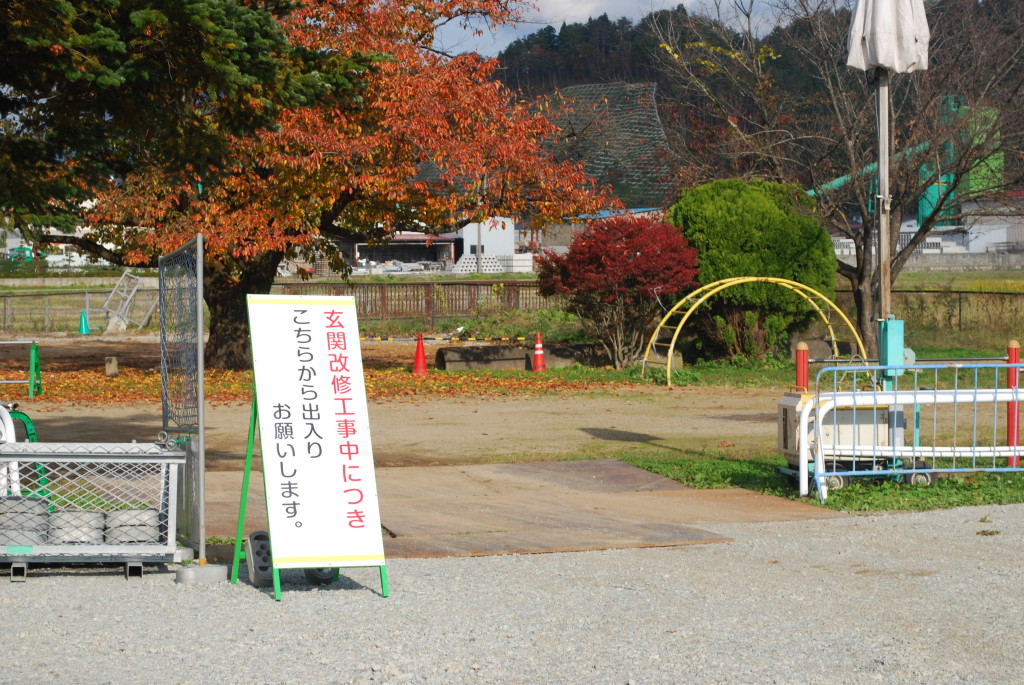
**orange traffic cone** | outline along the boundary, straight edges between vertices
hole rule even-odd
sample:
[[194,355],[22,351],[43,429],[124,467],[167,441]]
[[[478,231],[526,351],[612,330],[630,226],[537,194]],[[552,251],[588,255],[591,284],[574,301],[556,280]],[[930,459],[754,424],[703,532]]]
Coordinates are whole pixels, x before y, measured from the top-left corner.
[[422,334],[420,333],[417,338],[417,344],[413,369],[413,375],[422,376],[428,375],[423,338]]
[[546,372],[546,365],[543,346],[539,331],[536,335],[534,356],[532,370],[535,372]]

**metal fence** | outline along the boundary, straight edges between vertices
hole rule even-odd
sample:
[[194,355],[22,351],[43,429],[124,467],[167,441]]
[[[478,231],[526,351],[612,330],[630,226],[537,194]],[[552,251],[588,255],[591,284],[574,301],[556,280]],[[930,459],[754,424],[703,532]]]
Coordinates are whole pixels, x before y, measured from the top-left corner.
[[[558,299],[540,297],[537,282],[522,281],[477,281],[472,282],[404,283],[305,283],[276,285],[271,292],[302,295],[349,295],[355,297],[361,320],[423,319],[432,326],[447,318],[467,316],[497,311],[550,309],[558,307]],[[47,294],[0,294],[0,331],[12,333],[78,332],[81,312],[100,309],[110,295],[110,289],[104,291],[94,290]],[[143,313],[156,302],[159,296],[159,289],[139,289],[135,295],[135,309]],[[158,331],[158,320],[154,317],[144,329],[154,332]],[[105,327],[106,321],[89,321],[93,327]]]
[[[1024,293],[981,291],[899,289],[892,292],[892,307],[894,315],[904,320],[907,331],[923,331],[940,329],[947,331],[989,330],[999,333],[1001,337],[1013,337],[1016,331],[1024,330]],[[847,290],[839,290],[834,300],[841,309],[852,314],[855,310],[852,293]]]
[[823,500],[830,490],[842,488],[855,478],[890,478],[923,485],[934,482],[937,473],[1020,471],[1020,402],[1019,375],[1022,364],[978,363],[890,366],[856,365],[827,367],[818,372],[813,395],[791,394],[780,403],[780,444],[797,473],[802,496],[808,494],[812,482]]
[[532,311],[558,307],[557,298],[544,298],[539,293],[539,284],[529,281],[462,281],[456,282],[412,283],[284,284],[274,288],[275,292],[299,295],[346,295],[355,297],[360,320],[385,320],[407,318],[422,318],[432,326],[447,318],[503,311],[522,310]]
[[[26,419],[29,442],[14,442],[13,415],[0,406],[3,434],[0,440],[0,560],[12,563],[12,579],[23,576],[28,561],[105,561],[182,560],[179,540],[199,550],[201,562],[205,561],[205,530],[203,440],[203,354],[202,241],[200,237],[160,260],[160,318],[164,431],[153,444],[127,443],[37,443]],[[124,306],[117,310],[118,319],[124,320]],[[124,302],[134,300],[135,286]]]
[[[0,331],[16,333],[42,333],[61,332],[78,333],[82,312],[95,312],[102,308],[112,291],[108,290],[93,290],[43,294],[7,294],[0,296]],[[140,312],[152,306],[156,301],[158,293],[157,289],[143,289],[136,293],[135,306]],[[94,313],[88,320],[92,328],[105,328],[108,322],[106,316],[100,322]],[[151,321],[146,328],[155,331],[157,326],[156,322]]]
[[178,502],[178,540],[197,551],[201,563],[205,563],[205,454],[203,326],[203,248],[202,235],[198,235],[194,240],[159,260],[159,296],[161,352],[163,431],[176,436],[177,442],[188,445],[188,458],[183,467],[183,485]]
[[[535,281],[459,281],[426,283],[300,283],[276,285],[274,293],[321,295],[350,295],[356,298],[360,320],[367,321],[412,318],[421,319],[433,326],[453,317],[463,317],[498,311],[554,309],[559,306],[558,297],[543,298]],[[892,293],[894,314],[905,320],[908,330],[944,329],[965,331],[996,328],[1000,333],[1024,330],[1024,293],[980,291],[899,289]],[[100,308],[110,295],[110,289],[47,294],[0,294],[0,331],[9,333],[78,332],[81,312]],[[144,312],[158,299],[159,290],[140,288],[135,297],[137,311]],[[834,301],[846,312],[854,312],[852,292],[839,290]],[[158,323],[154,317],[144,330],[157,331]],[[96,327],[106,325],[101,321],[91,323]]]

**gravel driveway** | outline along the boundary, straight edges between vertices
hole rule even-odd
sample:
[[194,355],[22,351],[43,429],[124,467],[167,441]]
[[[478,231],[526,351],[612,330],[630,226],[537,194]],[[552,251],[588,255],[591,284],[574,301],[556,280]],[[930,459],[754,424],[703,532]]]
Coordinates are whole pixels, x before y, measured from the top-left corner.
[[145,683],[423,682],[434,683],[1019,683],[1024,657],[1019,643],[1024,627],[1020,598],[1024,580],[1024,504],[793,523],[717,524],[714,531],[736,539],[733,543],[657,549],[439,559],[393,559],[389,565],[391,597],[381,598],[376,569],[348,569],[339,585],[320,590],[305,585],[299,572],[286,572],[283,602],[247,584],[178,585],[170,571],[149,570],[143,579],[124,580],[120,569],[32,569],[25,583],[0,582],[0,608],[4,639],[0,682]]

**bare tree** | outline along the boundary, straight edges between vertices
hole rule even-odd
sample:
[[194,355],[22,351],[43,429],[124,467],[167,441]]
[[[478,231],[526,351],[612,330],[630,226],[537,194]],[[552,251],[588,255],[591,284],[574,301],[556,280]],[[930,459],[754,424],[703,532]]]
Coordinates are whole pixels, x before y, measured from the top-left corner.
[[[877,245],[877,165],[874,75],[845,66],[852,0],[736,0],[728,5],[716,1],[684,22],[662,22],[653,27],[664,47],[659,56],[661,68],[674,77],[686,115],[687,129],[678,135],[688,161],[690,177],[700,181],[725,175],[754,176],[800,183],[817,197],[820,213],[831,228],[854,241],[856,255],[853,264],[839,263],[839,273],[851,283],[857,310],[857,326],[873,354],[877,349],[874,321],[878,288]],[[929,69],[911,74],[894,74],[891,80],[891,226],[889,232],[892,280],[896,278],[913,252],[933,230],[956,230],[966,202],[999,197],[1021,185],[1024,130],[1024,3],[1006,0],[937,0],[925,5],[931,30]],[[904,217],[917,216],[918,228],[901,246],[899,229]],[[862,222],[849,220],[858,213]]]

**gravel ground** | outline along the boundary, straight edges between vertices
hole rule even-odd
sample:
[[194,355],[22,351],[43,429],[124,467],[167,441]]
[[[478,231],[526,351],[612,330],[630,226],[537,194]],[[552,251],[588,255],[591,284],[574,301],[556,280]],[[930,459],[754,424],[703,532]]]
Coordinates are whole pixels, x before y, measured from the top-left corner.
[[441,559],[396,559],[388,563],[391,597],[381,598],[377,569],[345,569],[341,583],[322,590],[303,585],[301,572],[286,572],[283,602],[247,584],[176,585],[173,569],[149,568],[142,579],[124,580],[121,568],[32,568],[26,583],[0,582],[0,623],[4,640],[0,682],[133,683],[317,683],[322,682],[535,683],[1020,683],[1024,655],[1018,643],[1024,628],[1020,596],[1024,581],[1024,504],[808,522],[714,525],[714,532],[736,538],[732,543],[658,549]]

